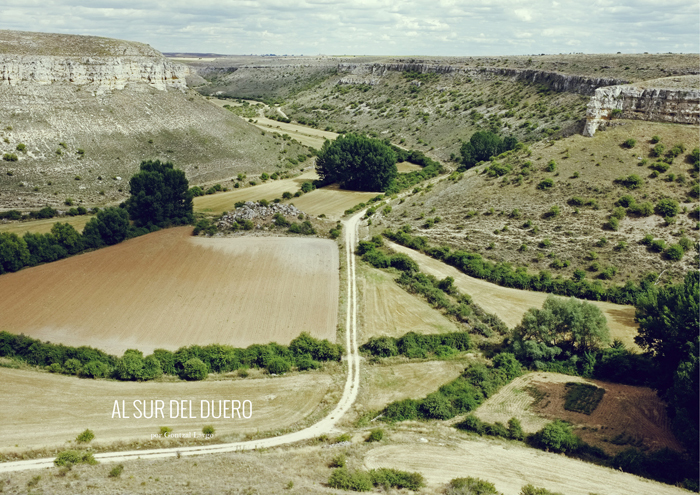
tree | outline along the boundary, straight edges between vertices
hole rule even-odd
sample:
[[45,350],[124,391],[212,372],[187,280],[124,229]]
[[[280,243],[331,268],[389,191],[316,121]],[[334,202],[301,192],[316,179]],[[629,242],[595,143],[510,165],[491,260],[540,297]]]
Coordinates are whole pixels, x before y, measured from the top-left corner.
[[686,274],[683,283],[648,292],[637,299],[635,319],[639,324],[639,329],[634,341],[643,348],[657,366],[657,380],[656,387],[667,402],[674,432],[695,457],[698,453],[698,432],[700,396],[699,389],[698,366],[700,343],[698,332],[700,325],[699,307],[700,291],[700,272],[694,271]]
[[65,249],[70,256],[79,252],[83,249],[83,242],[81,234],[71,225],[68,223],[64,223],[56,222],[51,229],[51,232],[57,244]]
[[531,307],[524,316],[522,322],[514,329],[513,340],[513,349],[517,358],[527,361],[543,361],[552,360],[564,351],[568,354],[574,354],[582,356],[587,352],[598,349],[610,341],[606,318],[596,305],[572,298],[565,299],[549,295],[541,310]]
[[517,139],[511,137],[507,137],[502,140],[498,135],[488,131],[479,131],[472,135],[469,142],[463,144],[460,150],[462,157],[462,163],[466,169],[473,167],[477,162],[489,160],[492,157],[514,148],[517,144]]
[[90,247],[98,248],[104,245],[113,245],[121,242],[126,239],[128,233],[129,221],[128,212],[122,208],[109,207],[99,211],[96,216],[87,223],[83,231],[83,235],[86,245]]
[[396,159],[396,153],[386,144],[380,140],[368,138],[360,135],[349,134],[338,137],[334,142],[326,141],[318,154],[316,165],[317,172],[324,183],[339,183],[342,188],[367,191],[384,191],[390,188],[397,176]]
[[14,233],[0,232],[0,273],[13,272],[23,268],[30,260],[30,253],[25,241]]
[[130,179],[130,189],[131,195],[126,204],[129,215],[137,227],[150,227],[154,226],[163,227],[171,225],[183,225],[193,222],[193,208],[192,197],[188,190],[188,183],[184,171],[175,168],[171,162],[162,163],[158,160],[154,161],[145,161],[141,163],[139,172]]

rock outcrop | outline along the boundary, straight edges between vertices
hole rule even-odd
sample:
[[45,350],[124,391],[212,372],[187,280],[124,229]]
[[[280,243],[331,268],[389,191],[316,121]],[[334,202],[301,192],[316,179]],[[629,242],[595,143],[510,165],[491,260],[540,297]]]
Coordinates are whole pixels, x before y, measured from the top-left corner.
[[342,63],[338,65],[338,73],[350,74],[340,80],[345,84],[377,84],[379,78],[383,77],[388,72],[407,72],[445,74],[459,74],[478,79],[492,79],[499,77],[545,86],[553,91],[574,93],[592,96],[597,88],[614,85],[624,84],[628,81],[611,78],[596,78],[573,75],[566,75],[555,72],[526,69],[465,67],[449,65],[416,63],[358,64]]
[[588,104],[585,127],[582,134],[589,137],[593,136],[597,129],[606,126],[608,122],[614,118],[632,119],[675,123],[700,125],[700,90],[687,87],[673,87],[673,81],[658,80],[668,83],[658,85],[667,87],[657,87],[653,84],[643,83],[636,85],[617,85],[608,87],[598,88]]

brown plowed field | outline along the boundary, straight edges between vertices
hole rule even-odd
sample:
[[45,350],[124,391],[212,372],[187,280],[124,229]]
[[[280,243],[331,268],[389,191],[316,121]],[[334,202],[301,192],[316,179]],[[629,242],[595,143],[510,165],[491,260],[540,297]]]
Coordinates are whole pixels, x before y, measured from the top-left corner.
[[300,197],[291,199],[285,202],[294,204],[298,208],[306,213],[313,215],[325,214],[328,218],[337,219],[343,216],[345,211],[360,203],[366,202],[370,199],[382,194],[381,192],[363,192],[344,190],[340,189],[335,185],[331,185],[315,190]]
[[[526,432],[531,433],[540,429],[552,419],[563,419],[577,427],[576,434],[588,443],[600,447],[611,455],[629,447],[633,441],[652,450],[656,450],[667,447],[681,452],[682,448],[671,431],[664,404],[652,389],[585,379],[554,373],[530,373],[516,379],[490,398],[476,410],[476,415],[484,421],[505,423],[512,417],[519,418]],[[603,399],[591,415],[564,410],[566,382],[588,382],[606,390]],[[536,388],[543,396],[535,405],[535,400],[527,391],[528,386]],[[630,440],[623,445],[615,445],[609,441],[619,435]]]
[[[476,303],[486,311],[498,315],[511,329],[520,323],[525,312],[532,307],[541,308],[548,295],[547,293],[522,290],[511,288],[502,287],[495,284],[468,276],[455,268],[414,250],[386,240],[388,246],[397,252],[404,253],[408,255],[418,263],[422,271],[440,278],[450,276],[455,279],[455,285],[460,290],[470,295]],[[606,317],[611,339],[620,339],[628,349],[639,350],[633,340],[637,333],[637,325],[634,320],[635,310],[633,306],[619,305],[607,302],[595,301],[587,301],[598,306]]]
[[528,483],[567,495],[589,495],[593,493],[609,495],[675,495],[688,494],[685,490],[567,457],[509,443],[485,439],[476,439],[472,441],[459,441],[452,445],[421,444],[419,438],[415,436],[409,444],[383,446],[370,451],[364,458],[364,466],[368,469],[384,467],[421,472],[429,485],[444,484],[457,477],[477,477],[493,483],[498,491],[508,495],[518,495],[522,486]]
[[[94,430],[96,443],[109,443],[117,441],[149,441],[152,433],[158,433],[161,426],[171,427],[174,433],[201,432],[204,425],[214,425],[218,437],[262,432],[290,427],[314,411],[330,389],[332,380],[330,375],[319,372],[282,377],[198,382],[123,382],[85,379],[26,370],[0,368],[0,399],[3,427],[0,431],[0,452],[20,451],[47,446],[61,446],[87,428]],[[201,400],[214,400],[218,416],[218,400],[250,400],[252,404],[251,418],[219,419],[201,419]],[[165,400],[164,418],[138,419],[134,417],[133,400],[148,400],[150,414],[150,400]],[[169,409],[169,400],[192,400],[192,413],[197,419],[171,419]],[[125,401],[129,418],[112,418],[115,399],[120,406]]]
[[147,353],[156,348],[176,349],[184,345],[218,343],[244,347],[256,343],[278,342],[285,345],[305,330],[317,338],[335,340],[338,302],[338,251],[336,242],[314,238],[239,237],[231,238],[203,238],[190,236],[191,227],[180,227],[161,231],[127,241],[118,245],[0,277],[0,329],[74,346],[88,345],[118,354],[129,348],[137,348]]
[[360,293],[360,314],[363,322],[360,342],[364,343],[372,337],[384,336],[399,337],[409,332],[428,334],[454,332],[460,331],[457,325],[441,314],[422,299],[405,291],[396,284],[392,275],[361,263],[358,267],[358,285]]
[[289,192],[293,194],[299,190],[303,182],[316,180],[319,177],[313,169],[293,178],[274,181],[270,180],[262,184],[241,189],[236,189],[211,195],[201,196],[193,199],[195,212],[210,212],[219,214],[225,211],[230,211],[235,209],[235,203],[242,201],[258,201],[263,199],[271,201],[277,198],[281,198],[284,192]]

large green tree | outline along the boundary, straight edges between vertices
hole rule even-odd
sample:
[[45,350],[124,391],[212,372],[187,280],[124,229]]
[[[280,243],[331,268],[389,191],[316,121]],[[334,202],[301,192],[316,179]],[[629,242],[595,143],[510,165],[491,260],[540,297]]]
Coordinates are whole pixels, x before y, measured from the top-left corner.
[[700,272],[694,271],[686,274],[683,283],[649,292],[637,299],[635,320],[639,323],[638,335],[634,341],[647,352],[658,367],[656,388],[667,401],[674,431],[677,436],[697,459],[698,449],[698,433],[700,393],[698,364],[700,344]]
[[96,216],[87,223],[83,231],[83,237],[86,247],[98,248],[107,245],[111,245],[119,243],[126,239],[128,234],[129,222],[128,212],[122,208],[109,207],[99,211]]
[[316,164],[317,173],[324,183],[339,183],[342,188],[355,190],[370,191],[384,191],[391,187],[397,175],[396,160],[396,154],[390,146],[379,140],[359,135],[349,134],[344,136],[340,136],[334,141],[326,141],[318,154]]
[[556,359],[567,358],[573,355],[583,356],[588,352],[597,350],[610,341],[606,319],[601,310],[593,304],[572,298],[566,299],[549,295],[541,309],[531,308],[524,314],[521,324],[514,329],[512,346],[517,357],[523,362],[542,361],[551,361]]
[[127,200],[126,205],[129,215],[137,227],[148,227],[155,226],[162,227],[187,224],[193,222],[193,209],[192,198],[188,190],[188,183],[184,171],[175,168],[171,162],[163,163],[159,160],[141,162],[140,171],[133,176],[130,181],[130,187],[131,197]]
[[502,140],[500,136],[489,131],[480,131],[474,133],[471,137],[469,142],[465,142],[461,147],[460,151],[462,156],[462,162],[465,169],[471,168],[479,162],[488,160],[492,157],[514,148],[517,144],[517,140],[513,137],[506,137]]

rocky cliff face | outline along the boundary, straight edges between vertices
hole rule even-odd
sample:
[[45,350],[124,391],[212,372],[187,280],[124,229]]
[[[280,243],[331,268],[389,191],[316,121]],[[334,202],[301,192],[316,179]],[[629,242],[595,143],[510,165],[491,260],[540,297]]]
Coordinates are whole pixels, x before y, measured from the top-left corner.
[[170,88],[182,90],[186,89],[185,77],[189,74],[187,68],[173,63],[164,58],[128,57],[98,57],[66,58],[58,56],[21,56],[5,54],[0,56],[0,85],[16,86],[22,84],[35,84],[46,85],[59,82],[68,82],[77,85],[91,85],[99,93],[109,90],[122,90],[130,83],[145,83],[156,89],[163,90]]
[[595,78],[528,69],[490,68],[416,63],[360,64],[340,63],[337,72],[349,74],[340,81],[345,84],[352,83],[376,84],[380,78],[390,71],[447,74],[460,74],[479,79],[491,79],[497,77],[503,77],[514,80],[524,81],[533,84],[541,84],[554,91],[561,92],[568,92],[592,96],[597,88],[607,86],[626,83],[628,81],[611,78]]
[[597,89],[587,106],[586,124],[583,132],[584,136],[593,136],[597,129],[605,126],[613,117],[620,118],[700,125],[700,91],[695,89],[663,88],[647,88],[631,85],[623,86],[617,85]]

